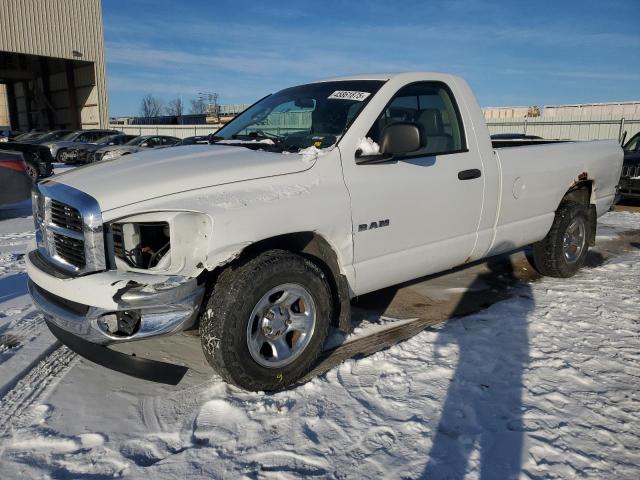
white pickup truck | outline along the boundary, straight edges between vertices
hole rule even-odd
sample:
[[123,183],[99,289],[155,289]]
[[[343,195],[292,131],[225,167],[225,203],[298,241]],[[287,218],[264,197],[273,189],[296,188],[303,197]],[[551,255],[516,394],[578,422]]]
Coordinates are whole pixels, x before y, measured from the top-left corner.
[[185,146],[138,154],[70,171],[39,183],[32,194],[37,242],[27,256],[30,293],[54,334],[74,350],[100,364],[146,378],[162,376],[162,366],[148,360],[116,354],[108,345],[170,334],[199,325],[202,348],[209,363],[225,380],[251,391],[283,388],[306,374],[321,352],[330,327],[350,329],[350,298],[486,257],[532,244],[532,265],[543,275],[568,277],[579,269],[595,239],[596,219],[612,207],[624,155],[616,141],[568,142],[494,148],[480,108],[465,80],[439,72],[362,75],[325,80],[289,88],[263,98],[217,132],[210,145]]

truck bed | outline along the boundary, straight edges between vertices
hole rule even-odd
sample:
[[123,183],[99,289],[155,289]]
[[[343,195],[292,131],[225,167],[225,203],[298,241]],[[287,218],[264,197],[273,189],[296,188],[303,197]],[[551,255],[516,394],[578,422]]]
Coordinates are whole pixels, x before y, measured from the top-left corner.
[[492,139],[492,148],[497,149],[514,147],[523,146],[538,145],[556,143],[563,143],[571,141],[569,140],[543,139]]

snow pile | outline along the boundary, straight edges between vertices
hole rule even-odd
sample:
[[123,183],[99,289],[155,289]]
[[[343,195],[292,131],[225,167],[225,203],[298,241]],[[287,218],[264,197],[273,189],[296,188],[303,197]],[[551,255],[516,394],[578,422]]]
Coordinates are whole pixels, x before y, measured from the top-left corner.
[[298,197],[309,194],[320,185],[319,179],[315,178],[313,181],[307,184],[290,184],[272,185],[267,188],[252,188],[251,190],[229,191],[222,191],[209,195],[204,195],[196,197],[196,201],[208,207],[212,205],[221,210],[228,210],[242,208],[290,198]]
[[[18,381],[25,384],[2,398],[0,425],[11,425],[0,433],[0,460],[3,478],[122,476],[129,478],[385,478],[611,478],[636,480],[640,463],[640,397],[637,390],[640,373],[640,247],[567,279],[543,279],[534,283],[519,283],[509,298],[479,313],[453,320],[367,358],[351,359],[301,387],[273,394],[243,392],[214,377],[204,383],[187,387],[166,387],[132,379],[84,361],[70,362],[67,349],[57,349]],[[640,228],[640,214],[609,213],[600,223],[609,234]],[[20,259],[6,257],[13,272],[21,269]],[[0,334],[12,332],[2,316]],[[40,389],[45,378],[52,383]],[[25,312],[12,314],[13,321]],[[6,302],[0,310],[6,315]]]
[[366,137],[361,140],[357,148],[362,151],[362,156],[376,155],[380,155],[380,148],[378,144],[370,138]]
[[298,154],[302,156],[302,160],[305,162],[310,163],[314,162],[319,157],[324,155],[333,149],[333,146],[320,149],[314,146],[309,147],[305,148],[298,151]]

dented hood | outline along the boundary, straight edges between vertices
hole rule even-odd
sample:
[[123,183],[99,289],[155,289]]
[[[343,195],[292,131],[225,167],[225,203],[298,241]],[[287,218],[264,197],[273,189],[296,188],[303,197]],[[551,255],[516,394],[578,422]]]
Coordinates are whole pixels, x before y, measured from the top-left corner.
[[299,172],[309,169],[314,163],[303,160],[303,156],[298,154],[284,154],[250,150],[239,146],[195,145],[173,147],[134,154],[78,168],[54,177],[52,180],[73,187],[94,197],[98,201],[102,212],[147,200],[187,191],[241,181]]

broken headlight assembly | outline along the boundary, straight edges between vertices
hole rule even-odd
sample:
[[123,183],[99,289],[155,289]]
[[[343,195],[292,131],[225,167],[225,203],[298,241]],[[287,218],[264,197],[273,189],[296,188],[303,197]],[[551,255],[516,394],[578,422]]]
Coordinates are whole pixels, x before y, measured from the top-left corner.
[[170,238],[170,227],[168,222],[155,221],[143,222],[123,222],[112,223],[110,228],[114,257],[124,262],[127,266],[137,269],[149,269],[166,270],[171,264],[170,250],[171,245]]
[[211,247],[212,219],[207,215],[195,212],[167,211],[140,214],[114,220],[107,225],[107,252],[110,268],[125,271],[142,271],[159,274],[193,276],[198,275],[202,270]]

